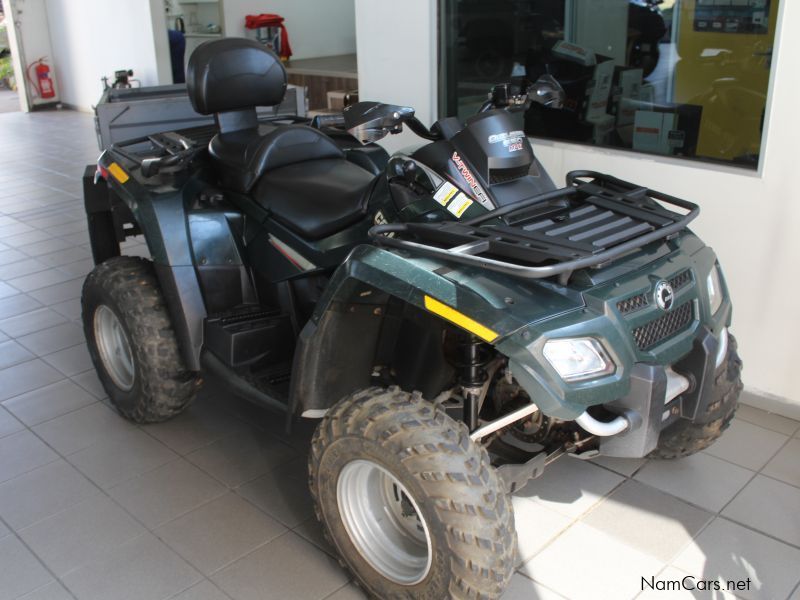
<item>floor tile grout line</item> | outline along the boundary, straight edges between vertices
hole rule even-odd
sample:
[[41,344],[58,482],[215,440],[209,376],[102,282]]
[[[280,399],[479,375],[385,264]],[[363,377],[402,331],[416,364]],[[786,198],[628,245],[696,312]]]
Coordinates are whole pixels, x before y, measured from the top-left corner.
[[564,530],[540,548],[537,553],[523,564],[526,564],[535,558],[567,530],[571,528],[575,523],[583,523],[594,530],[607,535],[607,533],[597,529],[588,524],[584,523],[583,519],[597,509],[606,500],[611,497],[616,490],[629,481],[634,481],[655,491],[661,493],[701,511],[709,515],[707,520],[673,555],[669,560],[665,561],[655,556],[631,546],[623,540],[617,540],[627,547],[651,557],[663,563],[662,570],[671,564],[690,544],[694,542],[707,527],[719,516],[708,509],[694,504],[685,499],[659,489],[647,483],[634,479],[634,475],[648,463],[644,463],[622,482],[589,508],[577,518]]
[[[28,224],[15,217],[11,214],[5,213],[0,207],[0,213],[2,213],[9,218],[15,220],[18,224],[22,224],[33,228],[33,231],[40,231],[44,233],[48,236],[47,240],[41,240],[44,241],[57,239],[74,247],[80,246],[80,244],[75,244],[69,240],[65,239],[66,235],[73,235],[72,233],[64,235],[54,234],[50,231],[48,229],[36,227]],[[37,256],[31,256],[21,248],[30,244],[22,244],[18,246],[11,246],[11,249],[21,252],[30,258],[37,258]],[[45,253],[39,256],[58,253],[59,249],[54,251]],[[14,237],[14,235],[26,235],[23,233],[21,234],[13,234],[5,237]],[[12,264],[20,261],[13,261],[5,264]],[[4,238],[0,238],[0,242],[2,242]],[[76,223],[80,219],[75,219]],[[41,242],[32,242],[32,244]]]
[[96,371],[94,367],[80,372],[75,374],[71,376],[67,376],[71,381],[83,389],[92,396],[95,397],[98,401],[102,402],[108,398],[107,395],[98,398],[89,388],[79,382],[76,378],[88,373],[92,373],[96,374]]
[[[28,544],[15,529],[0,516],[0,523],[3,523],[9,530],[11,535],[15,537],[19,543],[23,545],[27,550],[55,581],[65,588],[70,595],[74,600],[78,600],[77,596],[66,585],[45,562]],[[36,590],[30,590],[24,594],[28,594]],[[38,589],[44,587],[40,585]],[[53,582],[48,582],[48,585]]]
[[[109,488],[108,491],[142,477],[178,460],[182,459],[190,465],[226,489],[224,493],[204,501],[197,505],[155,526],[154,529],[162,527],[219,498],[228,493],[232,493],[246,502],[268,517],[290,530],[294,529],[260,507],[244,496],[240,494],[238,490],[269,473],[280,468],[285,465],[277,465],[258,475],[234,486],[230,485],[199,465],[189,459],[188,455],[194,452],[235,434],[231,433],[216,439],[210,443],[183,454],[151,434],[137,424],[137,428],[176,454],[176,458],[150,470],[138,474]],[[277,441],[281,441],[269,432],[261,430],[262,433]],[[150,532],[154,531],[142,523]]]
[[[320,600],[327,600],[350,585],[351,585],[352,581],[353,580],[351,580],[341,586],[330,593],[319,599]],[[360,592],[361,591],[361,587],[359,586],[358,588]]]
[[703,449],[699,453],[721,461],[726,463],[756,474],[760,471],[759,470],[744,466],[729,459],[714,455],[704,451]]
[[[684,549],[700,537],[705,530],[709,528],[717,519],[721,519],[745,528],[759,535],[769,538],[782,544],[795,548],[800,549],[800,547],[762,531],[756,529],[751,526],[738,522],[722,514],[725,509],[760,473],[751,471],[753,475],[736,493],[728,502],[715,513],[711,512],[706,508],[700,507],[692,503],[666,492],[660,491],[686,503],[706,511],[712,515],[712,518],[707,521],[684,547]],[[675,559],[679,555],[675,555],[669,563],[671,566]],[[776,456],[773,455],[770,460]],[[775,453],[779,453],[780,449]]]
[[762,424],[753,421],[739,414],[735,414],[735,418],[741,421],[747,422],[749,424],[759,427],[768,431],[791,437],[800,431],[800,421],[790,417],[776,413],[769,412],[749,404],[743,404],[743,405],[763,412],[767,415],[772,415],[792,422],[796,424],[795,428],[791,433],[787,433],[773,429]]
[[[681,549],[681,552],[692,543],[718,518],[740,525],[758,534],[772,539],[778,542],[791,547],[800,549],[800,547],[749,526],[741,524],[734,520],[722,515],[722,511],[753,481],[760,472],[744,468],[753,474],[748,480],[725,505],[716,512],[710,510],[706,507],[699,506],[685,499],[666,491],[662,490],[640,480],[635,481],[656,491],[667,495],[679,501],[701,510],[707,513],[711,516],[707,521],[691,538]],[[574,524],[580,522],[608,498],[625,482],[623,481],[599,500],[573,521],[570,525],[541,548],[528,560],[523,564],[528,564],[566,531],[570,529]],[[789,437],[784,443],[770,458],[765,465],[775,457],[781,450],[793,438]],[[633,476],[648,463],[641,465],[631,476],[623,476],[627,480],[634,480]],[[620,475],[607,467],[599,464],[595,465]],[[671,564],[679,553],[677,553],[666,564]],[[729,461],[724,461],[730,464],[736,464]],[[623,544],[627,545],[626,543],[620,540]],[[540,583],[535,578],[531,578]],[[716,459],[713,455],[709,455]],[[741,465],[735,465],[741,467]]]
[[[627,481],[623,479],[606,493],[602,496],[591,506],[575,517],[569,525],[556,535],[546,544],[539,549],[526,561],[520,567],[531,562],[533,560],[550,545],[562,536],[585,517],[608,498]],[[531,501],[536,501],[532,499]]]
[[34,433],[33,428],[50,422],[61,417],[69,415],[83,409],[87,408],[101,401],[93,397],[94,401],[90,403],[73,409],[40,422],[30,425],[22,421],[12,410],[5,406],[5,402],[9,400],[13,400],[25,394],[42,390],[50,385],[55,385],[70,379],[65,378],[51,384],[17,395],[2,401],[0,404],[4,409],[12,414],[19,421]]
[[163,599],[164,600],[173,600],[184,593],[200,585],[204,582],[206,582],[212,586],[223,595],[225,599],[234,600],[226,593],[213,581],[207,576],[201,572],[202,580],[198,582],[193,583],[187,587],[180,590],[174,593]]
[[790,591],[788,596],[787,596],[786,600],[791,600],[795,592],[800,592],[800,580],[798,580],[798,581],[794,588]]
[[775,476],[763,472],[759,472],[756,474],[772,481],[780,483],[791,487],[800,490],[800,484],[796,484],[791,482],[786,481]]
[[558,595],[566,600],[572,600],[570,597],[561,592],[556,590],[549,586],[545,584],[524,572],[518,569],[519,570],[515,570],[515,573],[520,575],[525,578],[531,581],[553,593]]
[[[323,526],[317,519],[315,515],[312,515],[293,528],[289,528],[289,530],[304,540],[329,557],[338,561],[341,557],[337,554],[331,552],[332,548],[324,546],[316,541],[305,536],[300,530],[304,525],[310,521],[313,521],[318,527],[322,528]],[[322,541],[325,541],[324,536]]]
[[[55,383],[68,379],[69,377],[65,376],[58,380],[42,384],[19,393],[0,400],[0,404],[4,403],[8,400],[10,400],[27,393],[36,391]],[[0,374],[4,371],[18,367],[22,365],[38,361],[42,362],[54,370],[58,373],[63,375],[62,373],[44,361],[38,356],[34,356],[34,357],[10,367],[0,370]]]
[[[94,481],[83,473],[81,470],[68,460],[67,456],[58,451],[45,440],[36,434],[37,433],[28,427],[28,430],[73,468],[77,470],[92,485],[103,495],[143,528],[143,532],[127,540],[116,546],[117,548],[132,541],[141,537],[147,533],[149,533],[158,539],[163,543],[167,544],[162,540],[144,523],[135,515],[130,512],[127,508],[123,506],[104,489]],[[42,563],[51,575],[55,576],[55,573],[44,563],[44,559],[37,554],[34,550],[25,544],[26,548],[35,555],[38,561]],[[85,500],[57,512],[53,515],[49,515],[46,519],[50,518],[72,508],[77,505],[87,501]],[[184,562],[194,568],[185,557],[168,546]],[[62,577],[79,569],[87,567],[91,564],[95,564],[95,562],[86,564],[71,570],[64,574]],[[60,576],[55,578],[75,597],[69,589],[65,581]],[[12,531],[17,537],[21,539],[16,529],[13,528],[6,524],[10,531]],[[41,523],[45,518],[36,522]],[[179,456],[173,460],[178,460]],[[49,463],[55,462],[56,459]],[[25,528],[32,526],[33,525],[29,525]],[[0,521],[4,522],[0,517]]]
[[742,527],[758,534],[795,549],[800,550],[800,545],[777,537],[773,534],[768,533],[760,530],[751,525],[738,521],[735,519],[726,515],[720,514],[716,517]]
[[788,443],[793,438],[789,437],[784,442],[769,458],[760,469],[756,470],[746,484],[739,489],[736,493],[720,510],[718,514],[722,515],[723,511],[733,502],[738,498],[741,493],[754,481],[757,476],[761,474],[761,470],[775,458]]
[[[57,457],[40,464],[33,468],[18,474],[10,478],[4,480],[0,480],[0,485],[3,485],[40,468],[51,465],[55,462],[62,458],[60,454],[57,453]],[[0,439],[7,440],[12,437],[26,432],[36,436],[41,441],[42,441],[33,431],[20,421],[25,428],[10,434]],[[46,446],[55,452],[55,450],[48,445]]]
[[191,563],[188,558],[183,557],[177,549],[173,547],[170,543],[153,532],[154,535],[174,552],[180,556],[205,577],[210,578],[216,574],[229,567],[236,562],[257,551],[281,537],[285,534],[293,530],[285,526],[284,530],[270,538],[261,542],[256,546],[250,549],[233,559],[216,568],[207,575],[200,570],[200,568]]

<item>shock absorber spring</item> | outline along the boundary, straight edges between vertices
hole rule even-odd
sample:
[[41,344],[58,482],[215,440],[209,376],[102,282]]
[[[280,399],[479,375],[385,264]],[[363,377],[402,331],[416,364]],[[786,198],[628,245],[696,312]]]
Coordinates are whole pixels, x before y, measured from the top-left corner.
[[487,377],[486,367],[490,361],[491,355],[490,347],[473,335],[460,332],[448,331],[446,340],[447,358],[451,365],[456,369],[463,393],[464,399],[463,418],[471,432],[478,427],[478,415],[480,411],[481,392]]

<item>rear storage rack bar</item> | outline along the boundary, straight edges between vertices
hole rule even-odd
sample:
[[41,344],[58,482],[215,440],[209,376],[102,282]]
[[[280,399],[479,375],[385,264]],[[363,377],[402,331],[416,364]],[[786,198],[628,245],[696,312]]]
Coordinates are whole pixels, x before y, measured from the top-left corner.
[[[675,236],[699,215],[699,207],[693,203],[594,171],[573,171],[567,174],[567,186],[498,208],[478,217],[463,221],[377,225],[371,228],[370,235],[378,245],[397,248],[462,264],[477,266],[528,279],[559,276],[565,284],[572,272],[584,268],[599,267],[625,254],[655,241]],[[660,203],[686,210],[685,215],[671,211]]]

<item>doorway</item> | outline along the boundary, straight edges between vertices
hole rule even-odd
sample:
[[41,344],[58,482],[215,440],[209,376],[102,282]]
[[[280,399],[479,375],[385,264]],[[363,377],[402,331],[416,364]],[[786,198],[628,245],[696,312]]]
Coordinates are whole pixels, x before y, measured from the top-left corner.
[[2,4],[0,4],[0,113],[15,112],[20,110],[20,104],[16,78],[14,74],[14,69],[8,30],[10,27],[11,16],[5,14]]

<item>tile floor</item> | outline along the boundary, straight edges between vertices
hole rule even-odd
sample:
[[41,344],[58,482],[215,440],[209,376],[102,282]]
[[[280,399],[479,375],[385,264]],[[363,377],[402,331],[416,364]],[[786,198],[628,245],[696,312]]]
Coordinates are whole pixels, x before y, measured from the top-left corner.
[[19,104],[18,93],[5,87],[0,87],[0,113],[12,112],[16,112],[20,110]]
[[[66,111],[26,115],[19,113],[0,115],[0,599],[124,599],[147,600],[353,599],[362,597],[330,554],[314,520],[305,481],[305,451],[311,428],[308,423],[288,438],[273,416],[230,397],[224,390],[208,386],[191,410],[167,424],[139,427],[122,420],[107,405],[87,355],[79,321],[79,296],[82,279],[92,267],[81,205],[80,175],[97,154],[91,117]],[[600,459],[591,463],[565,458],[513,497],[519,535],[519,568],[505,597],[510,600],[692,597],[688,594],[642,590],[641,577],[672,580],[688,575],[708,580],[751,579],[751,590],[735,592],[740,598],[800,599],[800,422],[743,406],[727,435],[709,451],[678,462]],[[141,242],[127,244],[127,253],[144,254]]]

